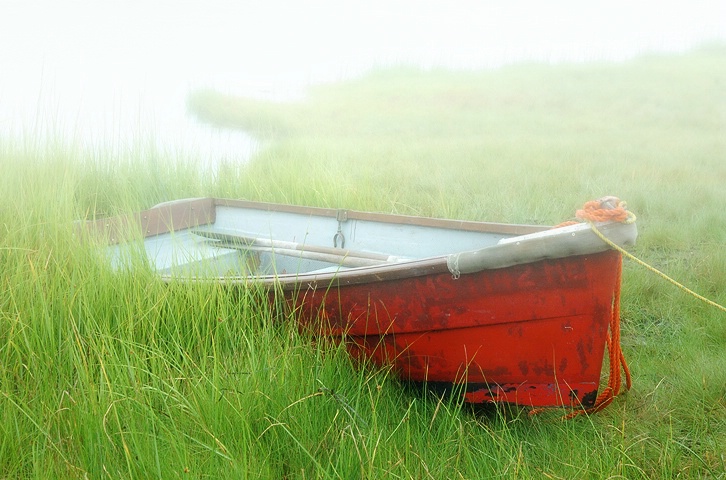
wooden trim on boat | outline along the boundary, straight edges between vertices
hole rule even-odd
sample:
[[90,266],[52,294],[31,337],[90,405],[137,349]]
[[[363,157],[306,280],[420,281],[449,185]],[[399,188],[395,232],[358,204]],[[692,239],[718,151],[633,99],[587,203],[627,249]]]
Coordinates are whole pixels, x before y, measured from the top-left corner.
[[184,199],[162,203],[141,212],[81,222],[78,230],[84,230],[93,238],[105,240],[110,244],[116,244],[141,234],[142,238],[213,223],[216,218],[216,207],[246,208],[274,212],[281,212],[349,220],[356,220],[480,232],[491,232],[512,235],[520,235],[539,232],[550,228],[545,226],[510,224],[434,218],[404,215],[366,212],[360,211],[240,200],[211,198]]
[[220,199],[214,199],[215,206],[246,208],[251,208],[269,211],[283,212],[334,218],[339,218],[342,212],[347,220],[358,220],[387,223],[423,226],[480,232],[493,232],[514,235],[520,235],[539,232],[551,228],[548,226],[470,221],[435,218],[393,214],[367,212],[352,210],[280,204],[242,200]]
[[104,241],[110,245],[120,243],[140,234],[143,238],[213,223],[216,216],[214,198],[198,198],[164,203],[137,213],[87,221],[80,224],[80,229],[84,230],[92,238]]

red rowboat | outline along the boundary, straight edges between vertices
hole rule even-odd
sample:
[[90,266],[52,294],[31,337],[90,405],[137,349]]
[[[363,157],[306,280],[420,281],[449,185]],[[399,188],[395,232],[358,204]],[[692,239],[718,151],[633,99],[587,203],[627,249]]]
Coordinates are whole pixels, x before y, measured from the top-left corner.
[[[220,281],[243,288],[254,282],[276,288],[299,313],[301,325],[318,333],[343,339],[352,355],[391,365],[405,379],[461,392],[469,402],[504,402],[530,406],[598,407],[603,402],[597,400],[606,345],[610,342],[611,360],[621,361],[615,343],[620,285],[621,254],[611,246],[633,245],[637,235],[635,222],[606,219],[592,224],[582,223],[558,228],[438,219],[217,199],[189,199],[165,203],[134,215],[86,222],[86,230],[104,236],[113,263],[121,269],[126,262],[132,232],[140,233],[150,264],[166,279],[177,277],[194,281]],[[610,197],[596,204],[600,212],[624,212]]]

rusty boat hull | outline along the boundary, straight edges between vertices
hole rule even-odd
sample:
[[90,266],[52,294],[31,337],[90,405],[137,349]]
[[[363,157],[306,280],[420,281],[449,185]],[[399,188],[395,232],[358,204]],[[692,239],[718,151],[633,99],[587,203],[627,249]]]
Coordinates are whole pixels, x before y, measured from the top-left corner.
[[[503,402],[528,406],[593,406],[598,393],[609,327],[619,299],[621,256],[583,224],[553,230],[548,227],[437,219],[218,199],[190,199],[166,203],[133,215],[82,222],[82,230],[108,244],[109,255],[116,268],[126,268],[128,247],[142,242],[151,266],[165,279],[223,282],[231,288],[246,288],[252,283],[266,285],[296,311],[302,329],[344,341],[352,356],[390,367],[403,379],[461,393],[468,402]],[[634,224],[602,223],[596,228],[617,245],[631,245],[638,234]]]
[[302,305],[301,313],[307,325],[324,334],[345,338],[350,352],[356,357],[370,359],[380,365],[390,364],[402,378],[462,392],[466,400],[475,403],[495,401],[531,406],[550,406],[567,405],[591,407],[597,395],[609,322],[613,312],[613,298],[620,287],[616,272],[621,258],[616,251],[597,253],[476,272],[455,279],[449,272],[432,272],[425,275],[339,286],[335,290],[314,288],[288,292],[296,305]]

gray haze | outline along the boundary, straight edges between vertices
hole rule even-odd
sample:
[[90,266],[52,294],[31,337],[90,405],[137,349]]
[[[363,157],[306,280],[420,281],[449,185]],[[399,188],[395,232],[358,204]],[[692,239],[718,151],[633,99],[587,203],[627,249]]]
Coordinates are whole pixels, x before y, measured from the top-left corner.
[[398,64],[463,68],[494,67],[524,61],[554,61],[623,60],[650,51],[679,52],[709,41],[726,39],[726,4],[723,0],[625,1],[590,2],[555,0],[549,2],[425,1],[236,1],[0,1],[0,135],[21,136],[45,127],[60,133],[64,139],[85,145],[124,143],[140,132],[153,132],[159,147],[175,151],[193,151],[210,158],[245,159],[253,145],[243,133],[217,131],[195,124],[185,113],[185,100],[190,89],[209,87],[232,93],[278,100],[304,95],[304,86],[358,75],[375,66]]

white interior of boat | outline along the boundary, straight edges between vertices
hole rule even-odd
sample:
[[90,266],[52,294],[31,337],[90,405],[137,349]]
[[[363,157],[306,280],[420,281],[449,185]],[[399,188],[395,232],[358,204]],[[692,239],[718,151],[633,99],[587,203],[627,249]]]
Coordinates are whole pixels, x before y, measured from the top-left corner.
[[445,255],[464,250],[476,249],[495,244],[509,235],[352,219],[339,223],[336,218],[217,206],[216,221],[212,224],[158,235],[144,240],[146,253],[154,268],[161,274],[190,274],[222,276],[255,276],[281,274],[322,273]]

